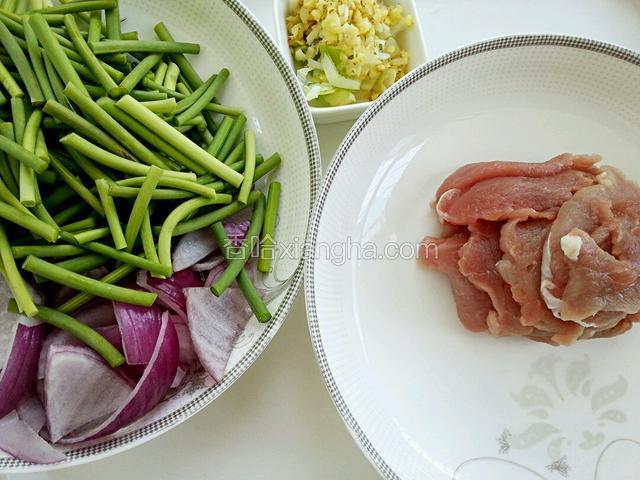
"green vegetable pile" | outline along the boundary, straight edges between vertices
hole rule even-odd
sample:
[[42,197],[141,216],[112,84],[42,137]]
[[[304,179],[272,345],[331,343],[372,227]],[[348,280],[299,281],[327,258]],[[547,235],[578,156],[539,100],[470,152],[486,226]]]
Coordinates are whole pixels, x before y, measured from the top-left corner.
[[[259,321],[268,321],[271,316],[244,268],[257,243],[272,247],[280,190],[278,182],[271,183],[267,200],[254,184],[282,162],[277,152],[265,159],[256,153],[255,133],[244,130],[247,120],[241,108],[220,104],[218,98],[230,74],[225,68],[203,81],[185,55],[199,53],[200,45],[175,41],[163,22],[154,27],[158,40],[139,40],[136,32],[123,33],[117,0],[66,0],[56,7],[32,1],[40,8],[20,12],[21,0],[3,0],[0,11],[0,127],[0,268],[15,298],[10,309],[66,329],[93,346],[102,345],[95,332],[69,316],[96,296],[146,307],[154,303],[157,295],[115,285],[138,269],[147,270],[154,278],[172,276],[171,247],[173,238],[199,229],[211,228],[228,261],[227,269],[212,286],[212,293],[219,296],[236,280]],[[72,288],[79,293],[53,309],[36,304],[30,284],[50,282]],[[254,206],[247,238],[238,250],[232,247],[220,222],[248,206]],[[270,271],[272,248],[261,248],[258,269],[263,272]],[[109,273],[96,280],[85,273],[105,265]],[[122,362],[112,354],[106,355],[113,366]]]

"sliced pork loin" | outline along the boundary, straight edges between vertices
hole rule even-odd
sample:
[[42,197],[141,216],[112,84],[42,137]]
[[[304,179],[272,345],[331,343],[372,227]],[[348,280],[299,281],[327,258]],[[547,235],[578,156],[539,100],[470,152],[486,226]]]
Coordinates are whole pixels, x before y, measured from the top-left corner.
[[570,345],[582,336],[584,328],[576,323],[559,320],[550,311],[542,298],[539,287],[541,275],[540,269],[542,261],[543,246],[552,225],[551,220],[535,220],[523,221],[513,220],[503,225],[500,237],[500,246],[504,254],[501,260],[497,262],[496,267],[504,280],[510,285],[514,300],[520,305],[521,316],[520,321],[522,325],[535,327],[538,331],[535,336],[548,338],[549,342],[564,345]]
[[570,170],[548,177],[539,178],[527,177],[501,177],[482,180],[465,191],[449,190],[442,195],[437,203],[436,208],[440,220],[459,225],[468,225],[482,220],[493,221],[502,221],[512,219],[543,218],[554,219],[561,205],[572,197],[573,193],[594,183],[594,176],[583,171]]
[[602,330],[614,327],[620,322],[620,317],[640,312],[640,189],[635,183],[628,181],[619,170],[606,166],[598,177],[598,184],[582,190],[562,206],[552,227],[545,246],[542,270],[541,289],[547,306],[559,318]]
[[[547,305],[558,317],[560,309],[560,298],[568,281],[570,264],[565,259],[565,255],[560,240],[575,228],[586,232],[598,232],[598,236],[602,238],[610,236],[608,230],[600,228],[610,215],[611,211],[611,202],[605,187],[601,185],[595,185],[577,192],[570,201],[565,202],[551,228],[544,247],[543,254],[541,289]],[[571,243],[565,239],[564,244],[565,250],[575,257],[578,252],[571,252]],[[578,243],[574,239],[572,244]]]
[[504,280],[498,271],[496,265],[501,259],[503,254],[500,248],[500,224],[488,222],[480,222],[469,226],[471,234],[469,239],[459,251],[460,260],[458,266],[460,271],[476,288],[487,293],[491,300],[493,307],[487,318],[487,324],[490,332],[497,336],[520,335],[527,335],[532,333],[534,328],[520,324],[520,307],[514,299],[509,286]]
[[424,267],[438,271],[448,276],[456,305],[459,318],[463,326],[471,331],[478,332],[487,330],[487,318],[493,307],[489,295],[475,287],[460,271],[458,266],[460,249],[469,241],[469,232],[454,233],[446,238],[427,237],[422,240],[419,251],[419,261]]
[[521,336],[555,345],[569,345],[581,339],[612,337],[627,332],[640,317],[640,188],[615,168],[594,166],[600,156],[562,154],[544,163],[490,162],[465,166],[447,178],[437,192],[435,207],[443,226],[443,238],[424,238],[418,259],[423,266],[445,273],[450,280],[460,319],[465,327],[473,331],[489,330],[495,336]]
[[611,338],[622,334],[631,329],[634,323],[640,321],[637,313],[632,315],[629,315],[612,327],[607,329],[598,329],[594,328],[586,329],[584,338],[590,338],[594,339],[599,338]]
[[600,326],[598,314],[602,312],[622,312],[628,314],[637,313],[640,308],[640,291],[639,270],[631,262],[619,259],[599,247],[592,237],[582,230],[574,229],[565,237],[579,243],[578,250],[574,259],[572,251],[567,259],[570,264],[569,273],[569,279],[564,289],[560,310],[560,317],[565,320],[580,322],[592,318],[589,326]]
[[487,179],[505,177],[525,177],[540,178],[547,177],[571,170],[583,171],[592,174],[598,174],[598,168],[594,165],[602,159],[600,155],[574,155],[566,152],[542,163],[511,162],[505,161],[480,162],[466,165],[458,169],[443,182],[436,193],[436,202],[446,192],[452,190],[465,191],[475,184]]

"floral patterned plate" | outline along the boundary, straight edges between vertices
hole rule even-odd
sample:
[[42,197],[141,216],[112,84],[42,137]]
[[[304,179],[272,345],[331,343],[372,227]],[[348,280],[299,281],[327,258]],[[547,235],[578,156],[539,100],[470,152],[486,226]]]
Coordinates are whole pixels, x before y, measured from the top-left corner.
[[385,478],[445,480],[637,480],[640,476],[640,376],[637,372],[639,328],[614,339],[585,341],[566,349],[524,340],[469,333],[459,325],[447,278],[419,268],[415,260],[417,243],[425,235],[439,233],[438,223],[429,203],[438,185],[454,169],[466,163],[491,160],[543,161],[561,152],[601,153],[606,163],[621,167],[631,178],[640,179],[640,56],[624,49],[585,39],[556,36],[523,35],[487,41],[458,50],[418,68],[388,91],[365,112],[345,138],[331,165],[312,220],[311,233],[315,259],[306,266],[306,290],[310,328],[321,370],[337,408],[355,440]]

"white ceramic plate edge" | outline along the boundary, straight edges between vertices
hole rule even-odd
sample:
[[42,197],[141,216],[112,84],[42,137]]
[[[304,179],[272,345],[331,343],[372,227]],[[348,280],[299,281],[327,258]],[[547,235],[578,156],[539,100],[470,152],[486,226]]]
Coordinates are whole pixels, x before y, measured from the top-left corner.
[[[0,467],[0,474],[50,471],[100,460],[140,445],[177,426],[203,409],[228,389],[258,358],[275,336],[282,325],[302,285],[304,266],[308,250],[304,250],[297,268],[289,280],[289,285],[278,308],[269,325],[258,340],[233,369],[228,372],[221,383],[209,389],[203,394],[193,399],[185,406],[145,426],[119,437],[92,446],[68,452],[67,461],[51,465],[37,465],[13,459],[6,461],[8,465]],[[239,0],[222,0],[246,25],[270,56],[283,79],[293,91],[294,102],[305,133],[305,140],[310,161],[310,212],[315,203],[321,183],[320,151],[314,124],[306,101],[294,73],[278,48],[260,21]],[[309,219],[306,235],[309,239]]]
[[[588,50],[612,56],[640,66],[640,55],[626,48],[601,41],[572,36],[547,34],[523,34],[492,38],[465,46],[443,55],[415,69],[397,82],[374,102],[355,123],[341,143],[327,169],[321,190],[311,218],[308,234],[309,242],[307,247],[309,251],[315,252],[317,244],[317,237],[325,202],[335,178],[349,150],[359,135],[367,125],[391,100],[417,81],[440,68],[464,58],[488,51],[528,46],[558,46]],[[365,456],[384,479],[401,479],[377,450],[361,427],[346,403],[334,378],[324,348],[320,329],[315,296],[315,263],[312,257],[307,259],[305,267],[305,297],[309,327],[312,343],[325,385],[335,406],[350,434]]]

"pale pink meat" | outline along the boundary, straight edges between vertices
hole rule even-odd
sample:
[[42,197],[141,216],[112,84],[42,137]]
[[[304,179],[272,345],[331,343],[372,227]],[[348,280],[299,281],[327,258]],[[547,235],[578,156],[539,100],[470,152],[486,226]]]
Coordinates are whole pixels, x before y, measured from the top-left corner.
[[[594,319],[598,318],[599,325],[595,327],[586,327],[580,339],[597,338],[605,338],[617,335],[617,334],[611,332],[621,331],[625,325],[629,325],[628,329],[631,328],[632,323],[638,321],[637,314],[628,315],[622,312],[599,312],[596,317],[591,317],[583,322],[586,324],[595,324]],[[569,324],[574,322],[565,322]]]
[[599,312],[623,312],[627,314],[637,313],[640,309],[640,270],[629,261],[621,260],[601,249],[587,233],[578,229],[573,229],[570,234],[581,239],[582,244],[578,258],[574,261],[569,259],[569,280],[565,287],[561,301],[560,317],[564,320],[569,320],[579,322],[591,322],[595,327],[601,323],[598,318]]
[[450,190],[464,191],[478,182],[491,178],[506,177],[546,177],[570,170],[578,170],[588,172],[593,174],[597,173],[597,169],[594,165],[602,158],[598,155],[576,155],[564,153],[542,163],[511,162],[501,161],[483,162],[466,165],[458,169],[443,182],[437,191],[436,196],[436,201],[446,192]]
[[571,198],[575,192],[594,183],[593,174],[575,170],[569,170],[552,176],[540,178],[528,177],[501,177],[485,179],[475,184],[465,191],[449,190],[441,197],[436,206],[440,220],[459,225],[468,225],[480,220],[501,221],[512,219],[541,218],[554,219],[561,205]]
[[445,238],[439,238],[425,237],[421,243],[419,251],[419,261],[422,266],[438,271],[447,275],[450,282],[459,318],[463,326],[471,331],[478,332],[487,330],[486,320],[489,313],[493,308],[489,296],[475,287],[460,271],[458,267],[460,249],[469,239],[469,232],[459,232]]
[[495,336],[521,336],[553,345],[570,345],[580,339],[605,338],[622,334],[640,320],[640,188],[615,168],[595,166],[599,156],[578,156],[564,154],[541,164],[527,164],[512,162],[490,162],[463,167],[447,178],[438,191],[435,208],[443,226],[442,238],[427,237],[423,242],[419,258],[423,265],[447,274],[451,282],[460,319],[467,328],[476,331],[487,330]]
[[594,333],[590,338],[608,338],[620,335],[626,332],[632,328],[633,323],[637,323],[640,319],[639,314],[632,314],[634,315],[629,315],[619,322],[614,326],[608,329],[600,330],[593,329]]
[[[640,303],[640,187],[626,179],[622,173],[612,167],[604,167],[598,178],[599,184],[583,189],[562,206],[549,234],[544,253],[541,286],[546,304],[558,317],[602,329],[610,328],[618,324],[622,315],[639,313]],[[572,240],[578,250],[569,255],[562,248],[563,238]]]
[[510,285],[514,300],[520,304],[520,324],[527,326],[532,326],[539,330],[538,335],[547,337],[550,342],[563,345],[573,344],[583,333],[584,328],[572,322],[564,322],[558,319],[550,312],[541,296],[539,287],[541,274],[542,252],[544,243],[551,227],[552,221],[540,219],[521,222],[517,220],[510,221],[503,225],[500,234],[500,247],[504,254],[502,258],[497,264],[497,268],[503,279]]
[[549,299],[553,297],[561,297],[569,275],[569,265],[565,260],[564,253],[561,248],[561,238],[568,234],[574,227],[584,231],[598,233],[599,238],[610,236],[608,229],[601,226],[611,218],[611,201],[608,197],[606,188],[602,185],[593,185],[578,192],[568,201],[563,204],[549,233],[544,249],[544,253],[542,273],[542,290],[549,293],[545,295],[546,304],[553,310]]
[[497,336],[520,335],[527,335],[534,331],[532,327],[520,324],[520,307],[514,299],[509,286],[504,280],[496,268],[496,264],[503,257],[500,248],[500,224],[485,222],[469,225],[471,235],[468,241],[459,251],[460,260],[458,265],[461,273],[477,288],[487,293],[492,301],[493,311],[489,313],[487,321],[490,332]]

